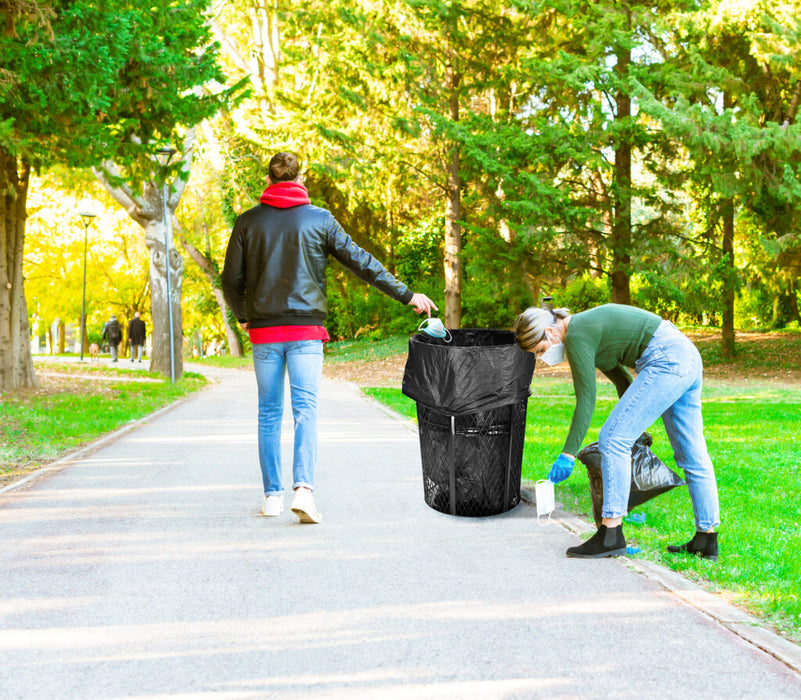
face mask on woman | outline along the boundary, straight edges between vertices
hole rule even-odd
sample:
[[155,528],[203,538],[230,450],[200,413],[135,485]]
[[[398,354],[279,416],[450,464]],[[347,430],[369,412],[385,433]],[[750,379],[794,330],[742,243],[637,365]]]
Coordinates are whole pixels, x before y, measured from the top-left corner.
[[562,363],[565,359],[565,348],[564,343],[557,340],[556,336],[546,330],[546,336],[551,344],[539,358],[542,362],[549,366],[554,366]]

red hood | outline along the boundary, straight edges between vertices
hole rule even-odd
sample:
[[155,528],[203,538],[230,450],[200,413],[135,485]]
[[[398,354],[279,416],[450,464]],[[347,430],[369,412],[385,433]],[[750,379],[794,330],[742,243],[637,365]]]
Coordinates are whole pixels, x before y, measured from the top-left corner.
[[272,184],[266,188],[261,197],[260,202],[267,205],[279,208],[287,208],[305,204],[310,204],[310,201],[307,190],[301,183],[291,182],[280,182]]

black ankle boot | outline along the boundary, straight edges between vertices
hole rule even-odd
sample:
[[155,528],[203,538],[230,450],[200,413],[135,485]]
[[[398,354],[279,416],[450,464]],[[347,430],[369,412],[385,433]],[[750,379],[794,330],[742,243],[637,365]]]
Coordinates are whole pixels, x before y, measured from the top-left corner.
[[692,554],[699,554],[702,558],[717,562],[719,552],[718,547],[717,532],[708,533],[704,532],[696,532],[693,538],[688,543],[681,545],[668,545],[667,550],[672,553],[688,552]]
[[581,545],[568,548],[566,552],[567,557],[580,558],[599,558],[626,555],[626,544],[621,525],[610,529],[602,524],[597,531],[591,538]]

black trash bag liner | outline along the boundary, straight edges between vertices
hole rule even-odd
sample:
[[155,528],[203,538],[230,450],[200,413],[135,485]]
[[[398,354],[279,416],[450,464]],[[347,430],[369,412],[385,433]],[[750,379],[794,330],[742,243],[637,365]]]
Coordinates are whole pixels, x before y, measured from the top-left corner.
[[492,329],[456,329],[450,331],[450,342],[420,332],[409,339],[409,351],[402,384],[402,392],[419,403],[452,415],[471,413],[513,403],[529,396],[535,361],[534,354],[520,350],[512,331]]
[[520,501],[521,470],[524,445],[527,398],[516,403],[478,412],[453,416],[442,413],[418,403],[417,410],[423,472],[424,497],[427,505],[440,512],[453,515],[479,517],[499,514],[514,508]]
[[[644,432],[632,447],[632,477],[628,505],[629,511],[647,501],[678,486],[687,485],[684,481],[660,460],[649,448],[653,443],[652,435]],[[577,457],[587,468],[594,520],[597,526],[601,526],[603,502],[603,483],[601,465],[601,454],[597,442],[593,442],[578,452]]]

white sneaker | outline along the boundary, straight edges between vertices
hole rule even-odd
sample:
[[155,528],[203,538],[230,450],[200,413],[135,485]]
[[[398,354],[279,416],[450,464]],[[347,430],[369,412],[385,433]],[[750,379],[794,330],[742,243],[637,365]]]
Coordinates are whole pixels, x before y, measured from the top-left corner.
[[309,489],[302,487],[296,489],[291,508],[292,512],[298,516],[301,523],[320,523],[322,518],[321,514],[317,511],[312,493]]
[[275,517],[280,515],[283,510],[283,494],[275,494],[277,495],[264,496],[262,508],[262,515],[268,517]]

